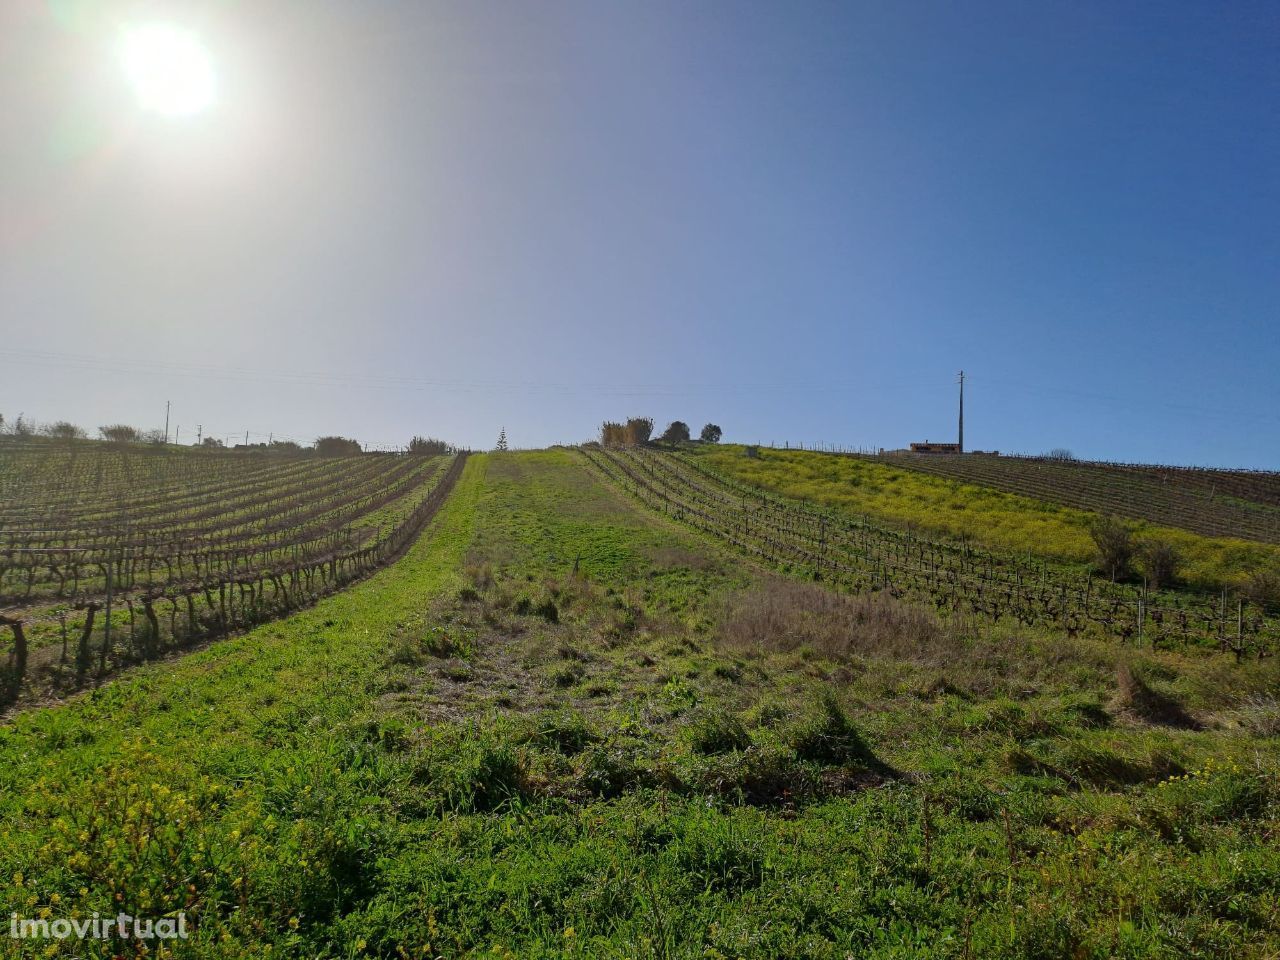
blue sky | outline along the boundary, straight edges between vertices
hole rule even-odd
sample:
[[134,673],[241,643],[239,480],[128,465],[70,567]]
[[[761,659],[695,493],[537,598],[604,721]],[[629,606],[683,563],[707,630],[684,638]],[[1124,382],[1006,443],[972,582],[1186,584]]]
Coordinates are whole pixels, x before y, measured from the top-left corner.
[[[585,440],[603,418],[637,414],[722,424],[727,440],[892,445],[954,433],[955,371],[967,370],[968,446],[1030,452],[1065,446],[1086,457],[1280,467],[1276,321],[1280,315],[1280,14],[1274,4],[563,3],[15,3],[0,15],[0,311],[0,413],[84,423],[161,424],[167,399],[184,431],[301,437],[337,432],[388,445],[422,432],[485,448],[503,425],[516,446]],[[120,25],[162,19],[194,31],[209,51],[219,82],[214,108],[179,121],[140,114],[113,58]]]

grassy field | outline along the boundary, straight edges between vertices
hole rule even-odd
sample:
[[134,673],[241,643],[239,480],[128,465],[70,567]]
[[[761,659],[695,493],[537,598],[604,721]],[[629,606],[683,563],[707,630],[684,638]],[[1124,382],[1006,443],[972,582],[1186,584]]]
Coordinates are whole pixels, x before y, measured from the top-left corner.
[[[64,706],[25,713],[0,730],[0,908],[26,916],[189,911],[196,933],[177,956],[402,957],[1270,957],[1280,948],[1280,780],[1275,661],[1235,665],[1225,658],[1149,652],[1035,631],[949,622],[886,597],[846,597],[760,569],[637,504],[572,451],[475,456],[423,536],[399,562],[308,610],[172,663],[151,665]],[[68,942],[50,955],[111,955],[109,948]],[[5,945],[43,956],[48,942]]]
[[[930,474],[885,462],[812,452],[762,449],[757,459],[746,457],[742,446],[698,447],[692,453],[721,473],[775,492],[932,534],[969,540],[995,550],[1026,552],[1073,564],[1086,564],[1095,553],[1088,526],[1099,514],[976,484]],[[1192,585],[1210,589],[1237,584],[1259,569],[1280,569],[1280,547],[1252,541],[1204,536],[1179,528],[1157,526],[1139,519],[1132,521],[1139,537],[1159,537],[1175,545],[1183,558],[1182,575]]]

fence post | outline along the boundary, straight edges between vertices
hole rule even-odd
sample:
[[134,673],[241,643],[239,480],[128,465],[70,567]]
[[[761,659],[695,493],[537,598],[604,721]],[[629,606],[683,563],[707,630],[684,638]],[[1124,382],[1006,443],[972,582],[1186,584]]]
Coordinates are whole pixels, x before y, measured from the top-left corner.
[[1244,602],[1243,598],[1238,598],[1237,625],[1237,657],[1241,656],[1243,652],[1243,608]]
[[111,625],[113,594],[113,569],[114,565],[112,559],[108,557],[106,580],[105,617],[103,646],[100,657],[99,671],[100,675],[105,673],[106,665],[110,648],[111,636]]

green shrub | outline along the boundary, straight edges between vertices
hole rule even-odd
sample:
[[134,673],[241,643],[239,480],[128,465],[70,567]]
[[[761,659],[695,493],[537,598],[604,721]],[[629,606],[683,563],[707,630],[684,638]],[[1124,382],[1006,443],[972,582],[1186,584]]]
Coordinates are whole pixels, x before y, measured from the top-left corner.
[[1098,518],[1091,523],[1089,531],[1096,549],[1095,563],[1102,572],[1113,580],[1122,580],[1129,576],[1130,568],[1135,552],[1132,532],[1128,524],[1113,516],[1105,515]]

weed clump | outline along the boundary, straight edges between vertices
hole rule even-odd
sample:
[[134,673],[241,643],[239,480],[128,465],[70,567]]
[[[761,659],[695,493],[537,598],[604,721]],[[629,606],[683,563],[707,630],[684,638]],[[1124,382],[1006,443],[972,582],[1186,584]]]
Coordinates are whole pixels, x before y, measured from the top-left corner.
[[679,787],[684,791],[718,797],[732,802],[761,806],[792,806],[817,795],[822,787],[818,772],[813,765],[802,762],[791,748],[775,741],[751,745],[743,749],[706,756],[696,756],[677,769]]
[[395,638],[387,649],[386,658],[388,665],[399,666],[413,666],[421,663],[424,658],[424,650],[421,641],[417,638],[402,635]]
[[397,752],[407,749],[410,743],[409,731],[407,725],[400,719],[392,717],[379,720],[370,720],[365,723],[362,730],[363,740],[367,743],[376,744],[389,752]]
[[832,694],[826,691],[820,698],[816,708],[808,711],[782,732],[783,739],[801,759],[836,765],[858,764],[878,768],[880,763]]
[[1159,725],[1190,729],[1199,728],[1199,724],[1176,699],[1152,688],[1140,673],[1131,664],[1121,664],[1117,672],[1117,691],[1115,702],[1117,711],[1145,722]]
[[559,623],[559,610],[555,602],[550,597],[538,602],[526,596],[522,596],[515,602],[514,611],[519,616],[537,616],[551,624]]
[[715,665],[712,671],[713,675],[718,678],[736,684],[741,682],[743,676],[741,667],[737,664],[727,664],[722,663]]
[[567,756],[576,755],[599,739],[581,714],[575,711],[557,711],[543,714],[534,721],[532,729],[525,736],[525,742],[541,747],[553,749]]
[[690,747],[696,754],[714,755],[746,750],[752,743],[750,735],[742,723],[735,715],[724,710],[706,708],[695,711],[684,731]]
[[435,748],[416,779],[428,788],[438,805],[449,811],[464,813],[487,812],[497,809],[506,803],[529,793],[527,770],[521,756],[511,744],[487,736],[462,738],[448,745],[448,749]]
[[754,726],[769,728],[774,727],[792,715],[793,707],[778,697],[769,697],[758,704],[749,714]]
[[469,651],[470,643],[457,631],[444,626],[435,626],[422,633],[410,632],[400,632],[395,635],[388,647],[386,657],[389,665],[412,666],[420,664],[429,658],[446,658],[463,655]]
[[622,747],[596,743],[581,752],[578,770],[579,783],[589,794],[606,799],[616,798],[629,788],[643,782],[643,772],[636,763],[631,751]]
[[999,806],[995,794],[981,783],[965,777],[950,776],[930,786],[930,799],[940,810],[961,820],[973,823],[982,823],[995,818],[999,812]]
[[550,675],[550,680],[554,686],[562,689],[574,686],[585,676],[586,670],[580,662],[573,661],[562,665],[553,670]]

